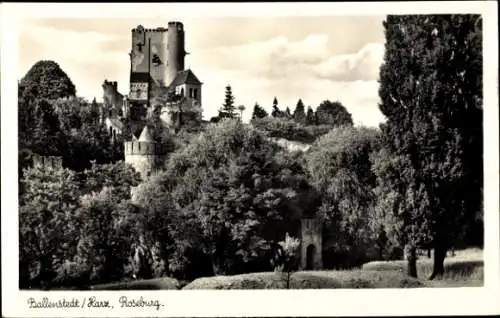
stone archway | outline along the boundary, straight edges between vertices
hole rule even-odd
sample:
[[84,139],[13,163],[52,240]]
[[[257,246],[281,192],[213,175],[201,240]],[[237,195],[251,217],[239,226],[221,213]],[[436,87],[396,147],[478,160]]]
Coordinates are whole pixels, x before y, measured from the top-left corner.
[[315,269],[315,259],[316,249],[314,245],[312,244],[311,244],[307,246],[306,251],[306,270],[311,270]]

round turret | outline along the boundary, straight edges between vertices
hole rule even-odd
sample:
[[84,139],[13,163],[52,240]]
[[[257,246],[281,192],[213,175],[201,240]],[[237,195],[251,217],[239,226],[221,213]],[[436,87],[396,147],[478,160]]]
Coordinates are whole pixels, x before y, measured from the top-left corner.
[[137,172],[139,172],[142,178],[145,179],[154,174],[162,170],[165,161],[166,153],[166,149],[161,144],[154,142],[153,138],[149,130],[148,126],[145,126],[138,140],[129,141],[125,143],[124,147],[125,161],[133,166]]

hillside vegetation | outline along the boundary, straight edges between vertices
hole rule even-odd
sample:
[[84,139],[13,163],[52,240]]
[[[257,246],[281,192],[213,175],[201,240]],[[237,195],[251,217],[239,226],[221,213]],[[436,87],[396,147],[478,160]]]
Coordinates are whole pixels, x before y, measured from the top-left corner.
[[[326,99],[314,108],[299,100],[293,111],[275,98],[269,108],[254,104],[251,124],[242,124],[244,105],[237,106],[230,85],[226,87],[218,115],[197,131],[161,131],[158,135],[171,143],[172,147],[161,173],[142,179],[133,166],[124,162],[122,137],[111,138],[103,122],[102,110],[95,100],[90,102],[78,96],[68,76],[52,61],[40,61],[26,75],[19,85],[19,280],[21,289],[124,288],[324,288],[392,288],[483,284],[482,259],[470,251],[461,256],[448,256],[450,251],[476,247],[479,255],[483,245],[482,21],[479,15],[389,15],[383,24],[386,39],[384,62],[380,69],[380,109],[387,120],[377,128],[355,127],[350,113],[342,103]],[[321,226],[323,271],[299,271],[301,220],[314,217]],[[62,167],[51,169],[32,167],[31,154],[62,157]],[[147,124],[158,128],[159,117],[152,113]],[[432,250],[431,260],[418,255],[419,250]]]

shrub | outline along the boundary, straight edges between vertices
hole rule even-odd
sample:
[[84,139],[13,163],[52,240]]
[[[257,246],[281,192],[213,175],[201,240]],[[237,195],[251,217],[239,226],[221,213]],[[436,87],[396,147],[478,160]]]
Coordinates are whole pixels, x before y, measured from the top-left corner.
[[58,286],[55,288],[74,289],[88,289],[90,282],[90,271],[88,267],[82,264],[75,262],[70,261],[66,261],[58,267],[56,271],[57,275],[50,283],[51,286]]
[[105,284],[98,285],[92,286],[91,290],[173,290],[180,289],[180,283],[175,279],[167,277],[159,278],[144,280],[137,280],[124,282]]
[[[290,289],[320,289],[361,288],[412,288],[425,286],[421,282],[398,272],[385,272],[371,271],[354,270],[350,271],[323,271],[297,272],[291,275]],[[280,275],[276,273],[255,273],[233,276],[221,276],[201,278],[194,281],[183,288],[187,290],[192,289],[200,289],[204,290],[213,289],[287,289],[286,283],[282,279]]]
[[283,138],[289,140],[310,143],[315,140],[315,136],[313,135],[306,129],[301,125],[297,123],[292,120],[283,118],[265,117],[266,118],[254,119],[252,122],[255,128],[261,131],[266,132],[269,137],[274,138]]
[[212,289],[222,289],[226,290],[231,289],[285,289],[286,282],[282,278],[280,274],[267,272],[268,273],[260,273],[246,274],[231,276],[219,276],[199,278],[184,287],[185,290],[199,289],[203,290]]

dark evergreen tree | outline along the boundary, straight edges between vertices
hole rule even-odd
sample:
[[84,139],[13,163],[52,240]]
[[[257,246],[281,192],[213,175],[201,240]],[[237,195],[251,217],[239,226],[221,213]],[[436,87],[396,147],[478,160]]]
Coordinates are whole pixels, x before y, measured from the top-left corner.
[[252,119],[263,118],[267,117],[268,115],[267,111],[257,103],[255,103],[252,115]]
[[225,91],[225,96],[224,103],[220,111],[219,112],[219,117],[222,118],[236,118],[237,114],[236,111],[236,107],[234,104],[234,97],[232,91],[231,85],[227,85]]
[[[382,127],[385,138],[385,146],[394,157],[390,161],[379,165],[379,186],[385,189],[386,197],[378,196],[391,204],[387,204],[388,211],[394,211],[395,227],[399,242],[407,247],[409,275],[416,276],[415,248],[429,243],[434,249],[434,267],[431,279],[442,274],[445,270],[443,264],[447,249],[451,248],[464,231],[464,227],[475,219],[481,207],[482,197],[482,139],[482,21],[480,15],[416,15],[412,16],[388,16],[384,24],[386,41],[384,62],[380,70],[380,109],[388,120]],[[400,178],[394,178],[394,170]]]
[[301,124],[305,124],[306,122],[306,118],[305,107],[301,99],[299,99],[297,103],[296,107],[293,113],[293,117],[296,122]]
[[271,115],[273,117],[283,117],[283,112],[279,109],[278,102],[277,98],[275,97],[274,97]]

